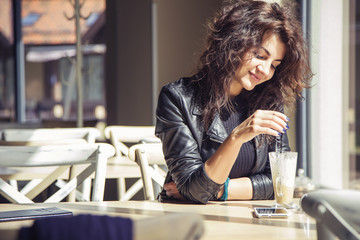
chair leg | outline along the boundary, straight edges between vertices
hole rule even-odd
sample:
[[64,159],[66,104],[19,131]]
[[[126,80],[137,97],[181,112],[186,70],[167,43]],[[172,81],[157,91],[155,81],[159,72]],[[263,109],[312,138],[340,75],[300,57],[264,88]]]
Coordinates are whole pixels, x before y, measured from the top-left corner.
[[100,152],[102,151],[100,151],[96,165],[95,178],[94,176],[93,186],[92,201],[103,201],[105,184],[106,175],[107,161],[107,157]]
[[153,200],[155,199],[154,194],[153,183],[152,185],[151,171],[149,170],[153,170],[154,172],[154,169],[149,167],[148,161],[144,151],[137,149],[135,153],[138,158],[141,173],[142,177],[143,186],[144,196],[145,200]]
[[[75,194],[76,192],[75,196],[76,194],[76,200],[80,202],[89,202],[90,200],[90,196],[88,196],[88,198],[78,190],[76,188]],[[58,188],[61,188],[67,184],[68,183],[61,179],[58,179],[55,184]]]
[[122,198],[126,191],[126,187],[125,178],[121,178],[123,177],[117,179],[118,197],[118,201],[119,200]]
[[96,167],[94,163],[93,163],[84,170],[76,177],[71,180],[67,183],[60,189],[45,201],[43,202],[45,203],[59,202],[65,198],[67,196],[79,185],[95,171]]
[[15,189],[18,191],[18,187],[17,180],[9,180],[9,184]]
[[136,193],[140,191],[143,187],[142,179],[138,179],[126,192],[120,199],[120,201],[127,201],[131,199]]
[[[75,175],[76,177],[76,169],[75,169],[76,167],[75,166],[71,166],[69,169],[69,181],[71,181],[74,177]],[[70,202],[75,202],[75,190],[71,192],[67,197],[67,201]]]
[[156,199],[159,194],[162,190],[162,185],[160,185],[155,181],[153,179],[152,183],[153,183],[154,196],[154,200]]
[[34,203],[31,200],[22,194],[20,193],[10,185],[2,179],[0,177],[0,193],[8,200],[13,203]]
[[[83,196],[82,195],[81,199],[90,199],[91,191],[91,178],[87,178],[79,187],[80,191],[81,192]],[[78,197],[75,198],[78,199]]]
[[30,181],[21,189],[21,191],[20,192],[25,195],[35,187],[43,180],[41,179],[34,179]]
[[34,188],[29,191],[26,195],[28,198],[33,199],[49,186],[52,183],[63,173],[70,167],[67,165],[64,166],[58,167],[57,169],[52,172],[49,176],[45,178]]

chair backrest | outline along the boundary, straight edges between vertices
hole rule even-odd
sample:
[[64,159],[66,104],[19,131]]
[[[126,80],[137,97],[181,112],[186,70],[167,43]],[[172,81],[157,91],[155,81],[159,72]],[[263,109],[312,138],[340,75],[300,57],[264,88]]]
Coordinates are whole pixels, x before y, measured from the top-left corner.
[[30,167],[57,166],[59,167],[41,182],[32,190],[25,195],[17,191],[17,189],[12,187],[0,178],[0,193],[5,197],[12,202],[23,203],[32,203],[31,199],[36,196],[53,182],[70,166],[81,164],[89,164],[86,168],[78,174],[49,198],[45,202],[59,202],[64,198],[79,185],[92,174],[95,173],[93,188],[93,201],[101,201],[103,197],[105,181],[107,159],[113,156],[115,152],[114,148],[109,144],[102,143],[100,144],[78,144],[56,145],[30,146],[0,146],[0,167]]
[[127,144],[129,143],[134,144],[141,142],[161,142],[155,135],[155,126],[135,126],[115,125],[107,126],[104,131],[105,138],[110,140],[111,144],[115,147],[117,157],[118,156],[128,156],[129,152],[129,148]]
[[[136,144],[130,147],[129,154],[130,159],[138,163],[140,167],[141,174],[143,182],[144,190],[144,196],[146,200],[154,200],[155,196],[158,191],[154,191],[153,179],[161,188],[164,185],[165,177],[167,172],[167,168],[165,160],[162,149],[162,143],[139,143],[141,144]],[[158,190],[160,188],[155,188]]]
[[[2,146],[33,146],[56,145],[68,145],[74,144],[78,145],[89,144],[94,144],[96,140],[100,137],[101,133],[99,129],[92,127],[85,127],[81,128],[39,128],[17,129],[3,129],[1,133],[2,137],[0,144]],[[91,190],[90,178],[81,187],[81,193],[84,199],[89,199]],[[28,180],[32,180],[22,189],[27,191],[34,186],[34,182],[40,181],[34,177]],[[70,166],[69,173],[69,179],[73,179],[76,173],[76,169],[72,166]],[[75,199],[75,192],[70,194],[68,200],[73,202]],[[39,163],[43,160],[40,157],[31,161],[32,164]],[[69,161],[76,156],[69,153],[63,153],[69,155],[67,159]],[[32,172],[33,170],[22,169],[21,172]],[[49,156],[55,163],[57,157]],[[16,180],[11,180],[12,185],[17,185]],[[7,158],[11,160],[11,157]],[[59,168],[62,169],[65,167]]]
[[129,158],[134,161],[136,162],[137,161],[136,157],[136,152],[137,150],[146,155],[147,160],[148,164],[152,165],[156,164],[157,165],[166,165],[162,148],[162,143],[139,143],[134,145],[129,148]]
[[10,142],[11,141],[35,142],[48,141],[58,141],[74,139],[83,139],[90,143],[95,143],[96,139],[101,135],[100,131],[96,128],[90,127],[86,127],[82,128],[46,128],[24,129],[2,129],[2,140]]
[[[96,160],[98,147],[94,144],[69,144],[65,145],[53,145],[31,146],[0,146],[0,167],[24,167],[47,166],[52,166],[71,165],[92,162]],[[107,144],[107,148],[112,145]]]

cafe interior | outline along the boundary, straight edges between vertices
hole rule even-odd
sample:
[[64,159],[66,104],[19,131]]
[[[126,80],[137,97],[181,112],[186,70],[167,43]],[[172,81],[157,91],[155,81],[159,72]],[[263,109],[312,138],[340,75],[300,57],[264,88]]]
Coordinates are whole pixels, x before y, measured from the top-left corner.
[[268,200],[211,201],[201,204],[186,201],[160,202],[158,196],[162,189],[168,171],[160,139],[155,136],[156,112],[159,93],[164,85],[195,73],[206,34],[206,24],[226,1],[216,0],[1,0],[0,17],[0,239],[177,239],[360,239],[360,66],[357,62],[360,57],[360,2],[356,0],[264,0],[283,4],[288,1],[296,2],[304,36],[308,43],[309,60],[313,74],[311,87],[302,91],[303,100],[298,100],[294,109],[285,109],[285,114],[290,117],[288,135],[291,151],[296,153],[291,205],[286,205],[285,213],[279,211],[278,199]]

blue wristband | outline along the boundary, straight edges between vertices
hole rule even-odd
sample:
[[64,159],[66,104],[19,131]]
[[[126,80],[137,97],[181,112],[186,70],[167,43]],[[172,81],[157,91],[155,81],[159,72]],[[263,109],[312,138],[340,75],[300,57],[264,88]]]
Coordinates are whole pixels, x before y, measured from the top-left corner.
[[222,201],[226,201],[228,197],[228,188],[229,180],[231,179],[227,178],[224,184],[224,191],[222,196],[218,200]]

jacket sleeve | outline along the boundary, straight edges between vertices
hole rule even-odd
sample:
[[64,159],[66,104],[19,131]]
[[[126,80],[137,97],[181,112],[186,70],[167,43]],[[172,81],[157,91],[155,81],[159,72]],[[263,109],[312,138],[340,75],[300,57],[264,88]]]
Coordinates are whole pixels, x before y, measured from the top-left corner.
[[190,104],[184,104],[182,96],[170,85],[163,88],[159,96],[158,104],[156,114],[156,135],[162,140],[164,154],[171,178],[175,183],[180,193],[187,199],[193,202],[204,203],[214,199],[223,184],[219,184],[212,181],[206,174],[204,170],[204,163],[200,155],[199,147],[198,143],[199,139],[195,139],[193,132],[197,130],[192,127],[193,121],[189,121],[191,110],[187,109]]
[[[249,176],[252,183],[253,189],[253,200],[264,200],[273,199],[274,197],[273,185],[271,171],[270,163],[268,153],[274,151],[275,151],[275,142],[269,145],[267,150],[261,152],[263,153],[258,155],[259,158],[263,158],[265,159],[260,159],[257,161],[266,161],[263,172]],[[286,134],[284,134],[282,140],[282,147],[283,151],[290,151],[290,148],[288,143],[288,139]]]

